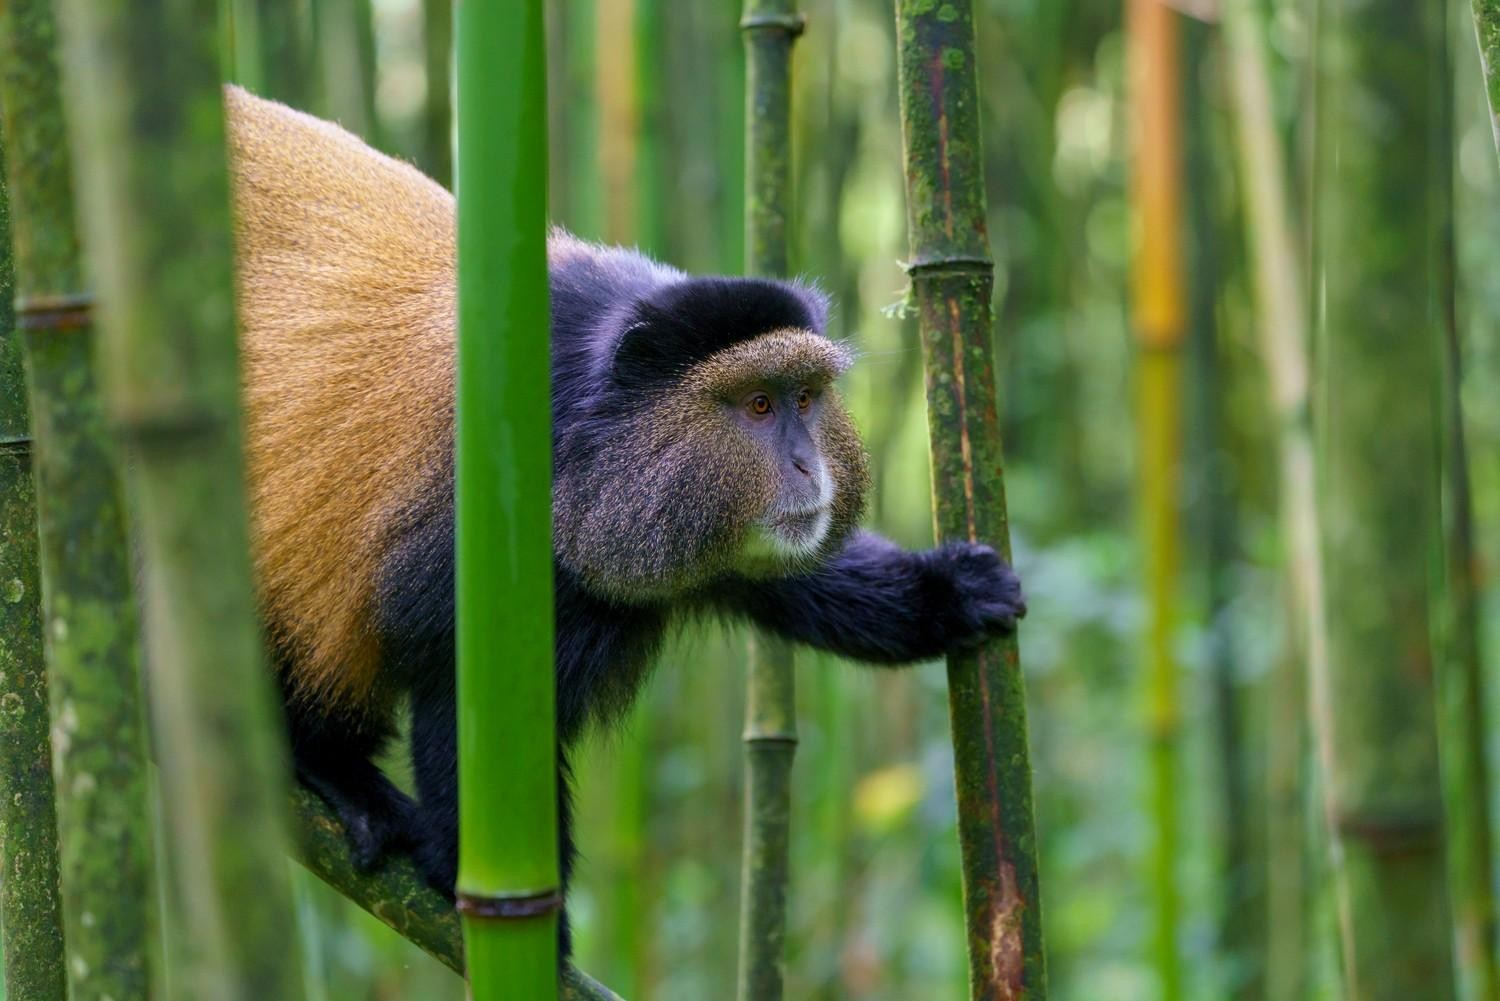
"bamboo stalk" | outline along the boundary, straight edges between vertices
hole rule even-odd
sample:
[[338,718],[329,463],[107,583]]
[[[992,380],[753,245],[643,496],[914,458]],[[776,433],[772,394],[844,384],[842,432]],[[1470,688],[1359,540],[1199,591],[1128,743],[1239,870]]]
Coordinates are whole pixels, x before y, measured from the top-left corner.
[[[313,31],[317,53],[316,62],[321,71],[318,75],[321,97],[319,110],[322,115],[336,122],[378,148],[381,144],[380,126],[375,105],[375,69],[371,0],[315,0],[313,8]],[[286,0],[257,0],[261,2],[282,3]]]
[[[1321,0],[1318,9],[1317,145],[1315,175],[1319,359],[1316,393],[1319,516],[1326,581],[1329,682],[1325,691],[1314,690],[1314,727],[1318,731],[1341,929],[1346,996],[1352,1000],[1419,997],[1438,1001],[1455,996],[1434,695],[1430,566],[1438,541],[1437,387],[1443,301],[1442,256],[1452,182],[1443,112],[1445,5],[1389,0]],[[1381,123],[1378,142],[1370,134],[1370,122]]]
[[453,141],[452,100],[453,0],[424,0],[424,44],[426,83],[427,89],[423,112],[425,171],[446,188],[452,186],[452,151]]
[[8,158],[17,297],[36,438],[34,450],[44,631],[55,733],[53,759],[69,984],[72,998],[147,998],[151,987],[155,920],[149,794],[138,666],[136,616],[117,458],[94,382],[91,308],[83,284],[51,8],[44,0],[17,0],[5,7],[0,27],[0,91]]
[[1254,285],[1257,335],[1275,421],[1280,485],[1279,512],[1288,555],[1285,568],[1294,646],[1278,662],[1268,693],[1268,850],[1267,921],[1266,985],[1268,1001],[1291,1001],[1305,997],[1307,980],[1305,943],[1306,907],[1302,776],[1309,684],[1326,706],[1329,672],[1325,628],[1326,614],[1322,567],[1317,530],[1317,495],[1310,419],[1306,319],[1310,312],[1300,271],[1303,255],[1290,226],[1292,212],[1285,188],[1283,143],[1274,120],[1263,28],[1253,0],[1227,0],[1222,9],[1241,189],[1243,194]]
[[1454,107],[1451,43],[1445,22],[1441,53],[1433,68],[1437,102],[1434,136],[1435,170],[1451,180],[1438,186],[1443,220],[1437,294],[1443,335],[1443,384],[1442,515],[1445,575],[1440,608],[1439,740],[1446,812],[1449,883],[1456,934],[1455,958],[1461,997],[1474,1001],[1500,1001],[1500,973],[1496,964],[1497,928],[1495,906],[1490,777],[1486,746],[1486,688],[1480,638],[1479,583],[1462,396],[1463,359],[1458,326],[1456,245],[1453,229],[1452,142]]
[[1146,727],[1150,746],[1150,798],[1156,836],[1150,863],[1154,899],[1153,957],[1163,1001],[1176,1001],[1184,994],[1178,941],[1180,902],[1176,869],[1179,850],[1178,784],[1181,719],[1179,671],[1174,652],[1179,582],[1182,346],[1187,326],[1180,239],[1181,169],[1177,13],[1162,0],[1130,0],[1127,19],[1131,104],[1135,112],[1132,187],[1135,234],[1133,319],[1138,347],[1136,371],[1139,509],[1146,574],[1147,622],[1145,640]]
[[456,25],[458,69],[458,265],[459,299],[457,429],[457,669],[460,820],[458,895],[475,1001],[504,998],[540,1001],[557,997],[559,887],[554,703],[551,511],[550,371],[548,329],[548,289],[546,255],[546,88],[543,8],[539,0],[513,4],[459,4]]
[[[1193,461],[1200,481],[1200,528],[1215,722],[1222,846],[1219,945],[1227,973],[1226,994],[1245,1001],[1264,999],[1265,910],[1264,858],[1252,828],[1261,803],[1251,790],[1247,772],[1243,687],[1236,671],[1237,652],[1228,611],[1234,595],[1233,569],[1239,542],[1238,513],[1234,489],[1236,465],[1227,448],[1228,408],[1226,402],[1229,362],[1220,346],[1219,310],[1230,281],[1219,246],[1228,229],[1221,210],[1220,160],[1212,89],[1188,85],[1183,88],[1185,131],[1186,202],[1190,257],[1195,263],[1188,283],[1194,405],[1187,429],[1195,442]],[[1189,18],[1184,24],[1184,74],[1189,82],[1203,81],[1216,53],[1217,28]],[[1238,271],[1239,257],[1229,257]]]
[[[750,640],[744,737],[747,769],[742,853],[738,1001],[779,1001],[783,994],[787,893],[789,873],[791,798],[790,776],[797,743],[794,659],[790,644],[766,636]],[[791,60],[793,45],[804,25],[793,0],[745,0],[741,23],[746,57],[745,225],[747,274],[782,277],[787,274],[792,193]]]
[[1500,150],[1500,0],[1472,0],[1473,15],[1492,126],[1497,149]]
[[113,431],[131,447],[135,527],[143,562],[155,751],[168,836],[170,926],[187,930],[168,989],[190,998],[298,998],[302,989],[284,847],[285,751],[264,659],[252,588],[238,408],[239,375],[233,308],[233,255],[215,10],[210,0],[185,8],[90,0],[63,0],[68,117],[77,154],[91,259],[104,307],[100,359]]
[[[925,364],[936,528],[939,539],[985,540],[1010,559],[991,334],[993,267],[988,244],[978,112],[973,13],[971,0],[897,0],[896,17],[902,124],[911,260],[907,266],[918,311]],[[948,667],[971,988],[974,1001],[1046,998],[1046,985],[1023,677],[1014,636],[991,642],[975,653],[949,656]]]
[[[48,693],[41,625],[41,588],[29,425],[20,338],[13,335],[12,293],[14,285],[7,195],[0,181],[0,873],[0,941],[3,945],[5,996],[43,1001],[64,1001],[67,995],[59,879],[59,855],[49,730]],[[4,156],[0,149],[0,178],[4,175]]]

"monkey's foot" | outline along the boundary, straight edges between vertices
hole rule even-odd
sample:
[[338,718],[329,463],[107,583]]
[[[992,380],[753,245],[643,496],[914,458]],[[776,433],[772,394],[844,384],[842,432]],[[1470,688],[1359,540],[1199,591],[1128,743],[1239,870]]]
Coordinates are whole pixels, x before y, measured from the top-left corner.
[[301,781],[325,800],[343,822],[354,865],[361,873],[375,870],[391,853],[409,849],[414,845],[413,826],[416,810],[414,802],[377,772],[374,776],[361,783],[337,782],[325,776],[299,773]]
[[457,871],[457,842],[456,833],[448,831],[445,825],[424,822],[416,836],[413,855],[419,869],[430,886],[450,901],[454,900]]

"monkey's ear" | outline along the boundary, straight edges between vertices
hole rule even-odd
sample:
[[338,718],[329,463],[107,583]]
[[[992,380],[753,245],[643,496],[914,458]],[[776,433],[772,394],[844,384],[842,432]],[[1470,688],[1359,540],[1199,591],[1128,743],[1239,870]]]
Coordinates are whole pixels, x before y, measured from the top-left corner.
[[827,321],[828,301],[822,293],[810,285],[764,279],[690,278],[661,287],[638,300],[627,314],[612,357],[611,372],[621,385],[640,386],[670,381],[694,365],[727,348],[777,330],[800,329],[822,334]]

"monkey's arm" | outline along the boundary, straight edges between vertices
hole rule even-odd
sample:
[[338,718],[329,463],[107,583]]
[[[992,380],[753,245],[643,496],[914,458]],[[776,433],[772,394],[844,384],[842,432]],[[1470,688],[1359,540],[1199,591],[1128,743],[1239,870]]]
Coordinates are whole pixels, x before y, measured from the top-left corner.
[[935,657],[948,651],[976,645],[988,636],[1011,630],[1026,610],[1018,579],[989,546],[953,542],[926,552],[910,552],[872,533],[860,532],[827,565],[809,574],[759,581],[744,580],[725,587],[720,604],[787,638],[863,661],[894,664]]

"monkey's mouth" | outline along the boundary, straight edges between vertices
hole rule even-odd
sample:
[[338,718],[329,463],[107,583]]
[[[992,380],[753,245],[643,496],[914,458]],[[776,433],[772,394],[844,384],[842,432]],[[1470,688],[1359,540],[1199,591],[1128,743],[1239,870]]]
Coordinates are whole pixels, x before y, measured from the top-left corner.
[[788,544],[797,547],[811,547],[818,544],[826,533],[830,519],[830,508],[826,504],[798,511],[778,513],[768,520],[768,527]]

